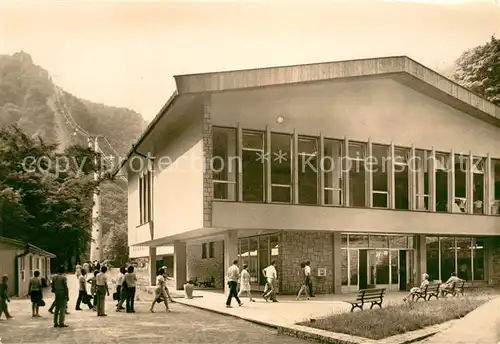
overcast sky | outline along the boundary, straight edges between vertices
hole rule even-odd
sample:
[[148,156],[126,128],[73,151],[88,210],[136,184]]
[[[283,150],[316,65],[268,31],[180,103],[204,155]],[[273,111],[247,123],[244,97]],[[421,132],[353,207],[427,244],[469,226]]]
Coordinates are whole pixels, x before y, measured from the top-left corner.
[[21,50],[31,54],[35,62],[49,71],[57,84],[78,97],[110,105],[131,108],[142,114],[146,120],[151,120],[166,101],[175,88],[173,76],[179,74],[318,62],[393,55],[407,55],[433,69],[448,68],[463,51],[486,42],[493,35],[500,36],[500,3],[492,1],[417,1],[410,3],[404,1],[382,2],[350,0],[349,4],[327,1],[307,2],[257,1],[238,2],[178,1],[152,1],[145,3],[126,1],[88,1],[76,3],[34,1],[22,3],[6,0],[0,0],[0,54],[12,54]]

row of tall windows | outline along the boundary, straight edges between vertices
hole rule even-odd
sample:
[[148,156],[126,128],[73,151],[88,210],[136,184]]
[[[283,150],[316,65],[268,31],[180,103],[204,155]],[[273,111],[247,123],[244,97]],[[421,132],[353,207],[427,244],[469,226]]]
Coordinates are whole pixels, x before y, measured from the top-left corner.
[[261,131],[241,130],[240,136],[235,128],[213,127],[213,167],[214,199],[222,200],[252,202],[292,203],[310,205],[365,207],[411,210],[500,215],[500,159],[488,159],[481,157],[440,152],[402,147],[381,144],[277,133],[267,134]]
[[139,176],[139,216],[140,224],[146,223],[152,220],[152,195],[153,185],[152,187],[153,179],[153,175],[151,171],[146,171]]

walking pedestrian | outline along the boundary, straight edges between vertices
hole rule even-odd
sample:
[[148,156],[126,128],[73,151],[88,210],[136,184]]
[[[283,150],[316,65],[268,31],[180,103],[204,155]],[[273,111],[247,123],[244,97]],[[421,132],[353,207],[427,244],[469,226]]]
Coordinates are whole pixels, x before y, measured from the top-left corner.
[[124,278],[124,282],[126,282],[126,288],[127,286],[126,295],[126,312],[129,313],[135,313],[134,302],[135,302],[136,286],[137,278],[133,266],[129,266],[127,270],[127,273]]
[[248,265],[244,263],[240,276],[240,288],[238,296],[240,297],[244,294],[245,294],[249,297],[249,301],[251,302],[255,302],[255,301],[252,297],[251,293],[250,276],[250,275],[247,269],[248,269]]
[[90,297],[87,292],[86,285],[87,287],[86,274],[86,270],[82,268],[81,273],[81,274],[79,278],[79,289],[78,298],[77,298],[75,310],[80,311],[81,311],[80,305],[82,302],[88,306],[91,311],[93,308],[93,306],[90,300]]
[[124,287],[124,281],[125,275],[128,271],[124,268],[126,267],[121,267],[120,270],[120,274],[117,279],[116,287],[118,298],[119,298],[116,307],[116,311],[118,312],[124,309],[123,304],[126,300],[126,283]]
[[276,299],[277,277],[277,272],[275,267],[276,265],[276,261],[272,261],[270,265],[263,270],[263,273],[266,278],[267,285],[268,289],[267,293],[264,294],[263,297],[266,301],[266,302],[270,299],[274,302],[278,302]]
[[67,303],[69,300],[69,292],[67,284],[67,278],[64,273],[65,271],[64,266],[60,266],[57,275],[53,278],[52,285],[52,289],[55,295],[54,323],[54,327],[69,327],[65,323],[65,318]]
[[170,312],[170,310],[168,304],[168,297],[166,291],[166,270],[162,269],[160,269],[157,274],[155,294],[155,298],[154,298],[150,308],[150,312],[154,313],[154,307],[156,303],[159,303],[164,302],[164,304],[166,308],[166,312]]
[[226,308],[232,308],[231,303],[233,296],[237,302],[239,306],[242,306],[243,304],[240,300],[238,296],[237,288],[239,277],[239,271],[238,260],[234,260],[232,266],[228,268],[227,275],[228,280],[229,294],[226,303]]
[[8,275],[3,275],[1,280],[0,287],[0,319],[3,313],[4,315],[5,313],[6,319],[10,319],[13,318],[10,314],[9,312],[7,303],[11,302],[8,296]]
[[315,297],[314,292],[313,294],[313,289],[312,276],[311,271],[310,262],[309,260],[305,262],[305,267],[304,269],[306,278],[306,282],[308,287],[309,297]]
[[308,281],[307,277],[305,273],[305,267],[306,267],[305,263],[301,263],[301,267],[299,273],[299,277],[301,281],[301,287],[299,291],[298,292],[296,299],[299,300],[303,292],[305,294],[308,300],[309,300],[308,287]]

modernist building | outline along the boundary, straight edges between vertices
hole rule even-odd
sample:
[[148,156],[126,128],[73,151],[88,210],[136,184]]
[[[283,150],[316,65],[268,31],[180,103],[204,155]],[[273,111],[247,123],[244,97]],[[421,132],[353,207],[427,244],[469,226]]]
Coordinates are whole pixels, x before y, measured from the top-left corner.
[[148,246],[151,259],[155,257],[155,247],[173,244],[175,277],[179,288],[186,279],[208,280],[214,278],[218,287],[224,287],[224,272],[235,258],[249,265],[254,289],[262,289],[265,282],[259,271],[276,259],[281,293],[295,293],[299,287],[298,269],[301,261],[311,260],[316,293],[338,293],[376,285],[399,291],[419,282],[421,274],[427,271],[434,280],[447,279],[453,271],[472,285],[500,284],[500,108],[411,59],[403,56],[248,70],[176,76],[177,90],[135,145],[122,167],[128,171],[129,189],[129,245]]

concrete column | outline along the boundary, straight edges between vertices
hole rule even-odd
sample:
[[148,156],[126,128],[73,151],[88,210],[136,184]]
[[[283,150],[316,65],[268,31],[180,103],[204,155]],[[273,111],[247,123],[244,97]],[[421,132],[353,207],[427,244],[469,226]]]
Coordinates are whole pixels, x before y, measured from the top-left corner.
[[[224,238],[224,275],[227,276],[227,272],[229,268],[233,263],[234,260],[238,258],[238,240],[237,231],[226,231]],[[229,291],[227,284],[227,278],[225,277],[224,280],[224,288],[226,295]]]
[[174,277],[176,284],[176,290],[183,290],[183,286],[187,279],[187,274],[186,243],[179,241],[174,241]]
[[422,274],[427,273],[426,254],[426,235],[415,235],[415,239],[416,258],[415,265],[414,270],[415,268],[416,274],[415,283],[419,285],[422,281]]
[[149,252],[148,256],[149,260],[149,270],[150,286],[155,286],[156,284],[156,247],[149,247]]
[[342,276],[341,275],[342,271],[341,266],[341,232],[334,232],[332,235],[332,254],[333,262],[332,266],[333,284],[333,294],[337,294],[341,293],[341,280]]

